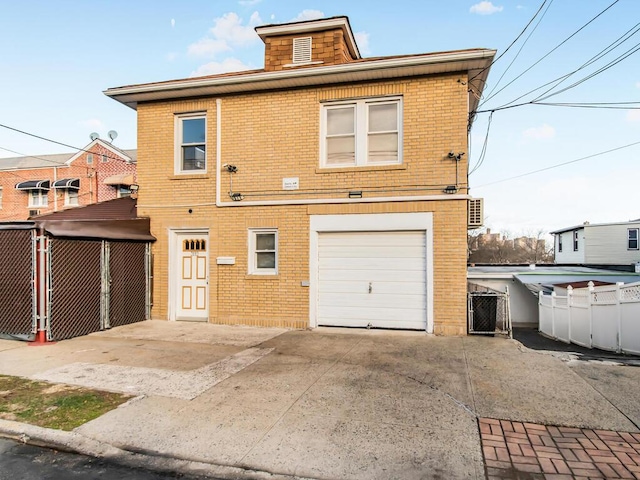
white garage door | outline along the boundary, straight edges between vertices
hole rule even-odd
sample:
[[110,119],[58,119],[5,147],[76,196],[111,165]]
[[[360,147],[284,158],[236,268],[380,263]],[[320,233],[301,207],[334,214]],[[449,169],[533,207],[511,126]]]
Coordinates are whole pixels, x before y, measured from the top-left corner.
[[424,231],[395,231],[391,232],[354,232],[320,233],[318,239],[318,324],[327,326],[374,327],[424,330],[426,326],[426,248]]

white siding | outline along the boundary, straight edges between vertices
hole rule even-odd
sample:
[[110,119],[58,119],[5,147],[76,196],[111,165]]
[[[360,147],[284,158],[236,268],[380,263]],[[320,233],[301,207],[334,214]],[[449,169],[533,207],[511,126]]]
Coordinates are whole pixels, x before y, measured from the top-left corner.
[[640,222],[636,223],[628,223],[604,225],[594,225],[586,227],[586,250],[585,263],[594,264],[614,264],[623,265],[635,263],[640,261],[640,250],[628,250],[627,235],[628,228],[640,228]]
[[[574,251],[574,231],[568,231],[557,234],[555,234],[554,239],[555,243],[554,247],[556,264],[581,264],[585,263],[585,228],[578,228],[578,250]],[[563,251],[559,253],[558,246],[558,237],[562,238]]]

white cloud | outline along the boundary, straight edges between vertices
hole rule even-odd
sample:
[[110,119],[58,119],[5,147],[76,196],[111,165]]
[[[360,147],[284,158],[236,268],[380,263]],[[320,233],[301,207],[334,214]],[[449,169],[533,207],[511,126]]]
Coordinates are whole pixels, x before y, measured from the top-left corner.
[[220,39],[204,38],[188,46],[188,54],[192,56],[202,57],[203,56],[214,57],[221,52],[230,51],[231,48],[226,41]]
[[167,52],[166,59],[169,61],[173,61],[177,59],[179,55],[178,53],[173,52],[169,52],[168,54]]
[[626,117],[627,121],[632,122],[640,122],[640,110],[635,109],[637,110],[629,110],[627,113]]
[[482,1],[470,7],[470,13],[473,13],[481,15],[490,15],[499,12],[503,10],[503,6],[497,6],[493,5],[491,1]]
[[236,47],[246,47],[259,40],[259,38],[254,29],[254,27],[263,23],[257,11],[250,16],[248,24],[244,25],[242,19],[234,12],[229,12],[220,17],[214,19],[214,25],[209,31],[209,35],[188,46],[188,54],[192,56],[199,56],[214,57],[220,53],[233,50]]
[[306,9],[301,12],[294,18],[290,21],[293,22],[304,21],[317,19],[322,18],[326,15],[321,11],[317,10]]
[[537,140],[546,140],[555,137],[556,132],[554,128],[547,124],[543,124],[542,126],[529,128],[523,132],[523,136],[528,139]]
[[270,17],[271,20],[274,20],[276,18],[275,14],[271,14]]
[[239,46],[244,46],[260,39],[253,28],[262,23],[263,23],[258,12],[254,12],[251,16],[247,25],[242,25],[242,20],[235,12],[229,12],[220,17],[215,19],[214,25],[210,30],[214,38],[225,41],[232,45]]
[[638,88],[640,88],[640,82],[636,82],[635,86]]
[[526,7],[522,5],[518,5],[517,4],[516,9],[521,10],[526,9]]
[[244,70],[249,70],[253,68],[234,58],[227,58],[220,62],[213,61],[203,65],[191,73],[190,77],[194,77],[219,74],[223,73],[243,71]]
[[370,35],[366,32],[358,32],[354,34],[357,45],[359,50],[361,54],[365,55],[369,55],[371,52],[369,46],[369,41]]
[[172,18],[170,22],[171,23],[171,27],[173,28],[175,27],[175,23],[176,23],[174,18]]
[[238,3],[242,6],[253,6],[261,2],[263,0],[239,0]]

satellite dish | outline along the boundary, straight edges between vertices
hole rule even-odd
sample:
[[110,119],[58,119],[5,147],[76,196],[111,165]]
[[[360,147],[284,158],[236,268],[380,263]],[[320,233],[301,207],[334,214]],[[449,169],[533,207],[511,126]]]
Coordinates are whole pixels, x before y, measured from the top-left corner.
[[101,137],[99,135],[97,132],[92,132],[90,135],[91,140],[93,141]]
[[118,135],[118,134],[115,130],[111,130],[108,132],[108,136],[111,140],[112,141],[116,139]]

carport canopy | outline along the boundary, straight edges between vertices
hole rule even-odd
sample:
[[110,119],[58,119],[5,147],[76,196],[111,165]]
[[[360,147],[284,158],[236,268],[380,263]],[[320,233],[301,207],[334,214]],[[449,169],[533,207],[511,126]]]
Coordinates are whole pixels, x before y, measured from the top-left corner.
[[26,181],[18,183],[15,188],[18,190],[50,190],[50,180],[29,180],[31,181]]

